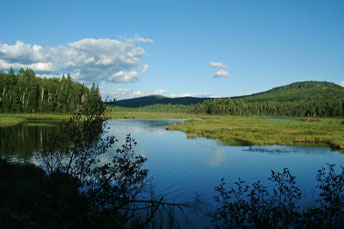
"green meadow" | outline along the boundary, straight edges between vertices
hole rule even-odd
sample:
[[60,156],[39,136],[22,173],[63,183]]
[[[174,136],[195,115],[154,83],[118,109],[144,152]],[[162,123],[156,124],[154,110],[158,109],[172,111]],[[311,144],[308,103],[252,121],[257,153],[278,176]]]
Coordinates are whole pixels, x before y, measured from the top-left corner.
[[[179,119],[186,119],[185,121],[168,126],[166,130],[176,130],[185,132],[189,138],[202,137],[213,139],[219,139],[222,143],[230,145],[294,145],[298,144],[303,145],[326,144],[332,148],[344,150],[344,119],[329,118],[311,119],[306,118],[293,121],[269,120],[269,117],[249,116],[210,115],[202,114],[173,113],[151,112],[144,112],[126,108],[126,109],[106,113],[106,119],[156,119],[160,118]],[[0,114],[0,126],[13,125],[25,121],[30,121],[67,120],[71,114]]]
[[49,121],[54,120],[56,121],[65,120],[69,119],[70,115],[71,114],[61,114],[53,113],[55,114],[47,113],[43,113],[21,114],[3,113],[5,114],[0,114],[0,126],[14,125],[25,121]]
[[332,148],[344,150],[344,128],[343,119],[324,118],[320,119],[298,119],[297,121],[271,120],[267,117],[251,117],[229,116],[223,116],[217,119],[197,120],[189,120],[179,123],[173,124],[167,127],[168,130],[176,130],[185,132],[189,138],[202,137],[213,139],[220,139],[224,144],[235,145],[293,145],[326,144]]

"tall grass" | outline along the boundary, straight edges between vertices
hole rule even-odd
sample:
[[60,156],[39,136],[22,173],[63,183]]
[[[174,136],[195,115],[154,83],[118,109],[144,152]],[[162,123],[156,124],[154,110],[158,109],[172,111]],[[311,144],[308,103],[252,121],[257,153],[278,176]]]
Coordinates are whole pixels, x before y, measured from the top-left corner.
[[176,123],[167,127],[168,130],[179,130],[184,132],[190,137],[204,137],[214,139],[221,139],[221,141],[230,145],[272,145],[276,144],[283,145],[288,145],[316,143],[325,143],[332,147],[338,149],[344,146],[344,126],[341,119],[320,119],[316,122],[304,121],[280,121],[270,120],[266,117],[250,117],[228,116],[214,120],[210,119],[204,120],[188,120],[181,123]]

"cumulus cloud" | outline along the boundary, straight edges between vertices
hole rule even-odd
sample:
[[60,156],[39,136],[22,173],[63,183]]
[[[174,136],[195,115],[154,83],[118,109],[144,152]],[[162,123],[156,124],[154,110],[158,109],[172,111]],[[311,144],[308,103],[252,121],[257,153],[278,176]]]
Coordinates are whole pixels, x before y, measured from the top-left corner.
[[157,95],[162,95],[166,93],[168,91],[163,89],[159,89],[154,91],[150,94]]
[[220,62],[212,62],[208,65],[211,67],[216,68],[227,68],[227,66]]
[[140,66],[141,57],[145,55],[145,50],[141,47],[137,46],[138,43],[151,44],[153,40],[136,35],[134,39],[124,39],[120,40],[110,39],[98,39],[88,38],[70,43],[66,46],[61,45],[57,47],[44,47],[37,45],[26,44],[21,41],[17,41],[15,45],[0,44],[0,70],[7,70],[11,67],[16,69],[29,67],[38,72],[38,74],[47,73],[53,75],[64,73],[71,73],[72,77],[76,79],[87,83],[94,82],[98,84],[101,82],[124,83],[134,82],[140,79],[141,75],[148,71],[149,67],[147,64]]
[[213,68],[221,68],[211,77],[216,78],[225,77],[230,75],[228,71],[223,69],[227,68],[229,67],[224,64],[220,62],[210,62],[209,66]]
[[338,84],[341,85],[343,88],[344,86],[344,81],[343,81],[340,83]]
[[116,88],[118,89],[112,90],[104,89],[100,90],[103,98],[105,98],[104,99],[108,97],[111,99],[115,98],[119,100],[131,98],[146,96],[151,95],[162,95],[166,93],[168,91],[163,89],[159,89],[152,91],[147,91],[133,90],[125,88]]
[[231,75],[228,73],[229,72],[223,69],[218,70],[215,74],[214,76],[213,74],[213,78],[225,77]]
[[151,39],[149,39],[141,37],[137,37],[135,40],[138,42],[148,44],[152,44],[155,42]]
[[183,94],[171,94],[168,96],[173,97],[204,97],[215,98],[218,96],[215,96],[212,94],[204,92],[204,93],[188,94],[189,93]]

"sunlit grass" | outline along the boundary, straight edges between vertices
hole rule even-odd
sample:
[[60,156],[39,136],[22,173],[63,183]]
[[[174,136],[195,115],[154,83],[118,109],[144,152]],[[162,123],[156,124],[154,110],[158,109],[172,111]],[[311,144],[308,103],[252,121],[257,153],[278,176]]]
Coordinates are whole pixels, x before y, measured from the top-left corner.
[[[108,119],[154,119],[158,118],[189,119],[185,122],[170,125],[167,130],[179,130],[185,132],[189,138],[204,137],[214,139],[220,139],[224,144],[233,145],[272,145],[276,144],[283,145],[292,145],[299,144],[303,145],[316,144],[327,144],[333,148],[340,148],[344,151],[344,119],[326,118],[319,119],[313,122],[306,119],[303,121],[292,121],[270,120],[266,117],[252,116],[253,117],[241,116],[209,115],[203,114],[169,113],[148,112],[136,111],[135,109],[123,108],[123,110],[114,112],[107,112],[104,116]],[[69,118],[71,114],[0,114],[0,126],[16,124],[28,120],[65,120]]]
[[41,121],[48,120],[65,120],[69,118],[70,116],[70,114],[58,114],[44,113],[22,114],[11,114],[7,113],[5,114],[0,114],[0,126],[11,125],[17,124],[23,122],[23,121],[38,120],[43,120]]
[[0,126],[11,125],[19,123],[25,120],[24,118],[14,117],[4,115],[0,114]]
[[184,132],[190,137],[204,137],[214,139],[221,139],[221,141],[230,145],[272,145],[276,144],[283,145],[288,145],[318,143],[325,143],[334,148],[344,147],[344,126],[342,123],[343,119],[330,119],[324,118],[316,122],[302,121],[288,121],[270,120],[266,117],[249,117],[227,116],[214,120],[189,120],[168,126],[167,130],[179,130]]

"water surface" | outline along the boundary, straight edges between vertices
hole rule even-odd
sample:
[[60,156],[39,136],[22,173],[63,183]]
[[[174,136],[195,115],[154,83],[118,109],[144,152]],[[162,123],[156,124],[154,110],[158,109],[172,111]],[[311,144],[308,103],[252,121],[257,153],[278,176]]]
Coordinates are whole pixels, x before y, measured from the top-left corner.
[[[191,201],[197,193],[203,200],[213,204],[214,187],[219,184],[222,177],[230,184],[236,181],[239,177],[249,184],[260,180],[271,189],[271,185],[267,178],[271,175],[271,170],[280,171],[284,168],[289,168],[292,174],[296,176],[296,180],[303,193],[302,202],[306,205],[313,203],[314,199],[318,197],[318,191],[314,188],[316,184],[315,178],[317,170],[329,163],[344,165],[344,155],[327,147],[289,146],[225,146],[217,141],[203,138],[187,139],[186,134],[179,131],[167,131],[165,127],[171,123],[183,121],[178,119],[155,119],[151,120],[126,119],[122,120],[109,120],[107,124],[109,128],[108,133],[115,136],[120,141],[113,146],[114,150],[121,144],[128,133],[138,142],[135,152],[145,155],[148,159],[144,166],[149,169],[149,175],[152,179],[156,194],[165,196],[165,201],[178,202]],[[54,133],[58,132],[59,128],[54,126],[20,124],[15,126],[0,128],[1,146],[0,144],[1,153],[29,161],[33,151],[39,150],[43,139]],[[110,161],[110,154],[106,156]]]
[[344,155],[327,147],[293,146],[224,146],[217,141],[203,138],[187,139],[186,134],[179,131],[165,131],[165,126],[182,120],[161,119],[149,120],[128,119],[124,120],[112,120],[108,121],[109,133],[120,139],[124,139],[125,135],[129,133],[138,141],[137,152],[145,155],[148,159],[146,166],[150,171],[157,193],[162,193],[169,199],[175,201],[189,201],[196,193],[204,199],[213,201],[214,187],[219,184],[222,177],[229,183],[235,182],[239,177],[249,184],[260,180],[267,186],[271,185],[267,179],[271,174],[271,170],[280,171],[284,168],[289,168],[292,174],[296,176],[297,183],[305,194],[303,202],[310,202],[315,198],[317,193],[314,189],[315,183],[315,177],[317,170],[329,163],[344,165]]

